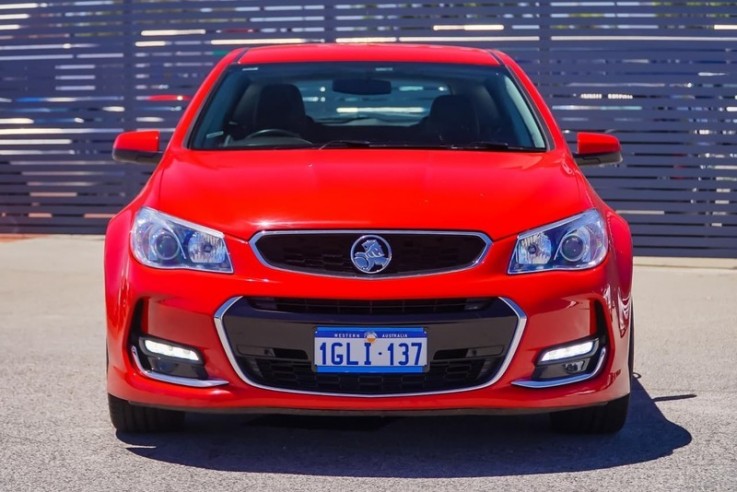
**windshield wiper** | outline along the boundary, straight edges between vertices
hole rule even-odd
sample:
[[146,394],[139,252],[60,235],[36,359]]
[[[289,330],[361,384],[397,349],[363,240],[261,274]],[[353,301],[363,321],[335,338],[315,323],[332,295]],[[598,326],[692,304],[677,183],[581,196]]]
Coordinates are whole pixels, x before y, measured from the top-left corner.
[[456,150],[494,150],[516,152],[545,152],[545,148],[532,147],[514,146],[504,142],[482,141],[475,141],[470,143],[458,144],[452,144],[447,147]]
[[346,140],[332,140],[325,143],[319,146],[319,150],[330,148],[367,148],[372,146],[372,142],[365,140]]

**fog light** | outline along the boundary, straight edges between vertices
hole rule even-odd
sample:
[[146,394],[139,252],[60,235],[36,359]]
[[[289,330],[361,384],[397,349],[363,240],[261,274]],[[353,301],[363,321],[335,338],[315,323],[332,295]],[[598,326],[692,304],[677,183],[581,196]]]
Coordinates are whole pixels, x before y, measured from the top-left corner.
[[563,347],[546,351],[543,354],[540,359],[540,363],[554,361],[576,357],[588,354],[594,350],[596,344],[594,340],[588,340],[588,341],[577,343]]
[[577,360],[575,361],[562,363],[563,369],[569,374],[577,374],[583,372],[587,365],[585,358],[584,360]]
[[143,346],[149,353],[163,356],[200,363],[202,360],[197,351],[180,346],[156,340],[145,338],[147,339],[143,339]]

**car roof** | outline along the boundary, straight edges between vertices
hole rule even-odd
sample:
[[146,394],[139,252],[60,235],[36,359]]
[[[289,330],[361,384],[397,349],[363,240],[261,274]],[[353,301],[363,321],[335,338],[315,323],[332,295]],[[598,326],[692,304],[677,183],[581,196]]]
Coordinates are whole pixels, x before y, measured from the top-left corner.
[[267,46],[247,49],[238,59],[237,63],[246,64],[308,62],[361,61],[396,62],[420,62],[466,64],[496,66],[500,65],[500,61],[491,51],[474,48],[453,46],[388,43],[384,44],[372,43],[363,44],[349,43],[341,44],[326,43],[322,44],[304,44]]

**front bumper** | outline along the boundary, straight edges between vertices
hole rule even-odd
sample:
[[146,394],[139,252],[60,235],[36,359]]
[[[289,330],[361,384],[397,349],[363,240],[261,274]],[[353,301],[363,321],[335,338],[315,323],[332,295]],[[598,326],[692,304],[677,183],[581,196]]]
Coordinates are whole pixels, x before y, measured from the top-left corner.
[[[551,272],[512,276],[491,272],[504,272],[514,241],[498,241],[483,263],[467,271],[422,277],[373,280],[322,277],[273,270],[258,262],[246,241],[229,239],[228,245],[235,262],[236,276],[198,272],[154,270],[140,265],[125,254],[115,275],[106,266],[108,317],[108,391],[115,396],[142,405],[198,411],[273,412],[366,412],[371,414],[429,412],[501,413],[546,411],[603,404],[629,393],[627,361],[629,333],[629,290],[620,286],[615,255],[611,255],[595,269],[575,272]],[[447,390],[409,391],[396,394],[338,394],[311,389],[275,388],[247,376],[218,324],[233,299],[252,297],[304,297],[307,291],[315,298],[375,300],[480,297],[504,299],[517,311],[518,322],[502,353],[499,366],[492,376],[479,384]],[[130,349],[132,332],[136,332],[194,347],[203,354],[208,379],[225,383],[194,388],[151,377],[136,361]],[[602,333],[606,341],[606,353],[595,373],[583,381],[551,387],[527,387],[514,384],[530,380],[542,350]],[[237,274],[244,271],[252,273],[246,277]]]

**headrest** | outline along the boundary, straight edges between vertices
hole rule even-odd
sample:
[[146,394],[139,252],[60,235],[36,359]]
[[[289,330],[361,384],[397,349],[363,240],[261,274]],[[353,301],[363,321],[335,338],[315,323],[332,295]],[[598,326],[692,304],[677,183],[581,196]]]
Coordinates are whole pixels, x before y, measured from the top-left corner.
[[257,129],[276,128],[291,130],[297,129],[304,121],[306,117],[303,99],[299,89],[291,84],[273,84],[264,87],[261,91],[255,113],[255,125]]
[[438,97],[433,101],[428,118],[430,126],[439,136],[443,142],[456,143],[469,142],[478,139],[479,131],[479,125],[474,106],[470,99],[463,95],[444,95]]

